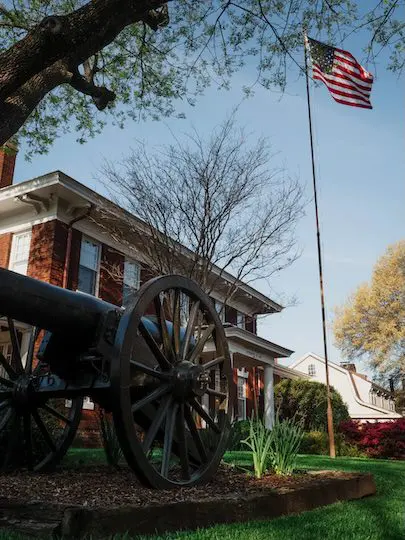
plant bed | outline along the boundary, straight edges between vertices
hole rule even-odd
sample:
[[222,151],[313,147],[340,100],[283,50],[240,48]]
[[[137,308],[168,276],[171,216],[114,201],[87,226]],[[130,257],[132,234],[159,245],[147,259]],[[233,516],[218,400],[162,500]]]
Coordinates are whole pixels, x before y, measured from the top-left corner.
[[44,519],[48,532],[70,538],[89,534],[95,537],[105,537],[116,533],[143,534],[199,528],[219,523],[227,523],[272,518],[282,515],[297,513],[336,502],[361,498],[375,493],[374,479],[371,474],[348,473],[333,471],[302,472],[288,477],[268,475],[259,480],[226,466],[221,467],[213,480],[204,486],[167,491],[158,491],[144,488],[137,481],[132,472],[127,469],[113,470],[99,466],[58,472],[51,475],[22,473],[0,477],[0,526],[31,532],[28,527],[31,522],[34,534],[41,529],[37,523]]

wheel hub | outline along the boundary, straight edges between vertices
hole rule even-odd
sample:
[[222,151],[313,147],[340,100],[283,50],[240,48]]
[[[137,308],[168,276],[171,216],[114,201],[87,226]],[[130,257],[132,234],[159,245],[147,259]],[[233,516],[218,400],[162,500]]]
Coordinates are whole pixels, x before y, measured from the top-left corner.
[[209,373],[203,370],[202,366],[196,365],[190,362],[185,361],[180,363],[173,368],[172,375],[173,384],[174,388],[173,393],[178,399],[183,400],[192,397],[197,396],[201,397],[205,393],[210,381]]
[[33,383],[32,377],[27,374],[22,374],[17,380],[14,389],[13,396],[13,400],[15,408],[18,412],[23,412],[30,408],[34,400],[35,396],[35,389]]

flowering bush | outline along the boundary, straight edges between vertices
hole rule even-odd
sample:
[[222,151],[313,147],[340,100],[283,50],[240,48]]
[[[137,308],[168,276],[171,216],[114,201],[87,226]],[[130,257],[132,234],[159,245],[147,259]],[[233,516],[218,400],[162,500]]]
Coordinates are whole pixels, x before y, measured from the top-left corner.
[[405,418],[393,421],[360,423],[352,420],[340,423],[340,430],[343,434],[347,442],[354,444],[369,457],[382,458],[390,458],[405,459]]

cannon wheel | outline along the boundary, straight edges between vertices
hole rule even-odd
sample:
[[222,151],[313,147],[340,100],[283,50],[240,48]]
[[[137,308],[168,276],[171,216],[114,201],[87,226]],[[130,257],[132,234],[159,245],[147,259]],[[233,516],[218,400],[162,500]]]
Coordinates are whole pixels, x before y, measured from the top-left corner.
[[74,439],[80,421],[83,402],[81,397],[72,399],[70,408],[66,408],[66,398],[57,398],[47,399],[35,392],[35,386],[38,382],[38,375],[52,377],[48,366],[38,362],[34,367],[35,345],[40,333],[39,329],[32,327],[25,364],[23,367],[18,334],[14,320],[6,318],[11,341],[11,351],[8,359],[0,352],[0,444],[2,456],[0,468],[5,471],[15,468],[25,467],[33,471],[51,470],[60,462]]
[[[121,447],[128,463],[143,484],[157,488],[165,489],[176,486],[190,486],[205,482],[213,476],[223,455],[228,439],[233,408],[229,398],[232,381],[232,367],[224,330],[211,300],[192,280],[181,276],[169,275],[153,279],[144,284],[134,297],[132,304],[121,320],[116,337],[115,352],[118,360],[111,362],[111,384],[114,424]],[[151,331],[150,320],[154,321],[155,332]]]

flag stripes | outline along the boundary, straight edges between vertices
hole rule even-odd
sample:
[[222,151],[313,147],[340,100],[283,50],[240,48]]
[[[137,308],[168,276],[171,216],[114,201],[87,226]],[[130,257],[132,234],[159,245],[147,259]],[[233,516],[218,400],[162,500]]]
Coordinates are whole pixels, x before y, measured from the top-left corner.
[[322,81],[327,87],[333,98],[338,102],[346,105],[370,109],[372,108],[370,97],[373,80],[373,76],[358,63],[351,53],[343,50],[334,48],[312,39],[308,37],[307,44],[312,62],[313,78]]

